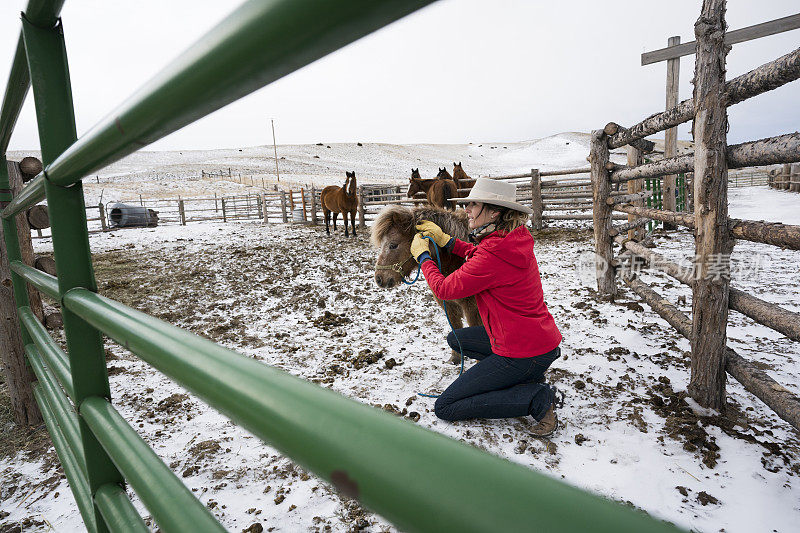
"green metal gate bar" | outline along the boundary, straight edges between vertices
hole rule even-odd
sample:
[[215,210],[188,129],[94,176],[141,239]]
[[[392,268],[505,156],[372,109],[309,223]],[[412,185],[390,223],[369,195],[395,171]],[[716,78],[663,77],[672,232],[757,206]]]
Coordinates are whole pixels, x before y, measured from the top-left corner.
[[[88,531],[146,531],[121,485],[128,480],[163,531],[218,531],[222,527],[111,406],[101,333],[113,339],[235,421],[342,491],[408,531],[518,531],[536,528],[555,531],[676,531],[672,526],[435,433],[258,362],[97,294],[89,247],[81,179],[89,172],[103,167],[209,113],[425,5],[427,0],[401,1],[249,0],[83,137],[77,141],[63,33],[57,18],[63,1],[31,0],[23,17],[22,31],[0,116],[0,190],[8,186],[4,154],[29,86],[33,87],[45,170],[13,200],[4,192],[3,225],[26,353],[38,381],[34,392]],[[22,264],[13,216],[44,197],[48,199],[58,279]],[[67,355],[51,340],[28,306],[26,282],[61,303],[67,347]]]

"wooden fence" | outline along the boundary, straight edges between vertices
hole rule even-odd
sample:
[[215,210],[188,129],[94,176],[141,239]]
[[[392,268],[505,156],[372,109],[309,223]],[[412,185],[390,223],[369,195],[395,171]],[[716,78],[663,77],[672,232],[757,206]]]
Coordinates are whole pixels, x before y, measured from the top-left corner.
[[[800,342],[800,315],[729,286],[730,254],[737,238],[800,251],[800,226],[728,218],[727,190],[729,186],[728,169],[800,162],[800,134],[795,133],[729,146],[726,141],[727,107],[800,78],[800,49],[727,82],[724,78],[724,59],[727,52],[719,36],[724,35],[724,1],[705,2],[697,31],[698,37],[695,79],[695,97],[626,129],[612,123],[592,134],[590,161],[594,196],[594,231],[596,246],[596,276],[599,294],[613,298],[616,294],[616,275],[691,342],[691,375],[688,392],[701,406],[722,410],[725,406],[725,372],[729,374],[794,427],[800,429],[800,400],[757,367],[726,346],[727,319],[730,308],[795,340]],[[616,198],[610,193],[614,184],[630,183],[633,190],[637,181],[682,172],[693,172],[694,214],[636,206],[640,192]],[[695,258],[692,269],[684,269],[633,240],[631,224],[650,219],[691,228],[695,231]],[[693,119],[696,153],[666,158],[653,163],[635,164],[641,157],[641,142],[644,137]],[[690,319],[638,278],[635,271],[626,266],[639,263],[634,258],[646,260],[651,268],[664,272],[693,288],[693,311]],[[628,145],[629,167],[613,170],[608,169],[609,150]],[[632,222],[614,227],[610,221],[614,211],[631,214]],[[621,245],[621,252],[614,256],[613,243]]]
[[[592,197],[591,182],[585,177],[590,168],[575,168],[552,171],[542,171],[533,168],[529,173],[495,176],[490,177],[496,180],[507,181],[516,185],[518,202],[531,206],[534,212],[531,217],[534,229],[541,229],[544,221],[569,220],[591,220]],[[412,198],[407,197],[408,185],[397,185],[379,184],[359,186],[359,226],[365,228],[368,221],[374,220],[379,210],[385,206],[394,204],[415,205],[427,203],[425,193],[418,193]],[[459,193],[465,195],[470,191],[475,179],[461,179]],[[621,195],[627,191],[623,188],[614,194]],[[543,177],[556,177],[557,179],[542,180]],[[625,216],[618,215],[614,219],[625,219]]]
[[787,164],[782,164],[782,168],[778,170],[770,171],[767,177],[767,183],[771,189],[786,190],[793,192],[800,192],[800,164]]

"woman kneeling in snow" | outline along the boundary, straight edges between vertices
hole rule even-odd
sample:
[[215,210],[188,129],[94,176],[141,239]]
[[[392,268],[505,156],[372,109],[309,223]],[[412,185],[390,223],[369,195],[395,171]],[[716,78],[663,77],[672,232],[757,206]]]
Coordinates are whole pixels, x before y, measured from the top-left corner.
[[[468,197],[451,199],[466,204],[471,244],[446,235],[437,224],[426,221],[419,225],[410,252],[420,264],[428,283],[436,297],[442,300],[454,300],[475,295],[483,326],[462,328],[448,334],[447,341],[453,350],[463,349],[464,355],[480,361],[456,379],[435,401],[435,414],[441,419],[454,420],[532,416],[535,422],[530,431],[537,437],[550,436],[559,425],[554,407],[562,400],[556,388],[544,383],[544,372],[560,354],[561,335],[544,302],[538,266],[533,251],[534,241],[525,224],[532,210],[516,202],[516,185],[479,177]],[[467,259],[462,267],[445,278],[431,259],[428,243],[423,236],[429,236],[439,246]]]

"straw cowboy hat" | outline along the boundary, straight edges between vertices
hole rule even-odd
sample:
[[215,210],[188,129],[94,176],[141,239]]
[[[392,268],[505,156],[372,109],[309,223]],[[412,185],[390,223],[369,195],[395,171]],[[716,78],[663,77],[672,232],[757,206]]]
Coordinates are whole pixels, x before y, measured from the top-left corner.
[[516,202],[516,185],[487,178],[477,178],[476,182],[471,189],[469,195],[465,198],[449,198],[448,200],[460,203],[477,202],[505,207],[528,214],[533,214],[532,209]]

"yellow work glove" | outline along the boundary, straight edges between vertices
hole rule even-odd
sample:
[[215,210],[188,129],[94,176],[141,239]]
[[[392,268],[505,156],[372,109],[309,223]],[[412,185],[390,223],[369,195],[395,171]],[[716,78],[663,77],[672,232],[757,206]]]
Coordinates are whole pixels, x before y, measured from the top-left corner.
[[416,233],[410,247],[410,252],[414,258],[419,263],[419,256],[427,251],[429,254],[429,243],[420,233]]
[[439,226],[431,221],[423,220],[421,223],[416,225],[416,229],[424,236],[429,236],[435,241],[438,246],[445,247],[451,239],[451,236],[443,232]]

